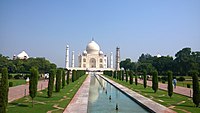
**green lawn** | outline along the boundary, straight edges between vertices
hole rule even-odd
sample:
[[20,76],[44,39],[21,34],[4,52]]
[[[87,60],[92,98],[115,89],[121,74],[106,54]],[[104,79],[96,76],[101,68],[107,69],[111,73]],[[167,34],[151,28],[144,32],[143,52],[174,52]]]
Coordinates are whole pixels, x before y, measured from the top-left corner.
[[32,107],[31,98],[28,96],[20,99],[8,104],[8,112],[6,113],[45,113],[48,111],[53,111],[53,113],[62,113],[64,109],[69,103],[81,85],[85,79],[86,77],[86,75],[85,75],[81,77],[76,81],[72,83],[71,81],[69,85],[68,85],[58,93],[57,92],[53,92],[53,94],[52,98],[48,98],[47,95],[47,90],[44,90],[37,93],[37,97],[34,100],[34,107]]
[[138,84],[137,87],[134,83],[131,85],[130,86],[129,82],[122,81],[114,79],[108,76],[105,77],[109,77],[107,78],[114,80],[116,82],[121,84],[126,87],[127,87],[132,90],[139,93],[140,94],[153,100],[156,102],[157,102],[167,107],[175,107],[171,109],[179,113],[185,113],[185,111],[188,111],[194,113],[200,113],[200,108],[196,108],[192,101],[192,99],[185,96],[184,96],[177,94],[173,94],[172,98],[169,97],[167,91],[162,90],[158,90],[155,94],[153,91],[151,87],[147,87],[145,90],[142,84]]
[[13,86],[16,86],[21,85],[26,83],[27,82],[23,79],[10,79],[7,81],[12,82],[13,82]]

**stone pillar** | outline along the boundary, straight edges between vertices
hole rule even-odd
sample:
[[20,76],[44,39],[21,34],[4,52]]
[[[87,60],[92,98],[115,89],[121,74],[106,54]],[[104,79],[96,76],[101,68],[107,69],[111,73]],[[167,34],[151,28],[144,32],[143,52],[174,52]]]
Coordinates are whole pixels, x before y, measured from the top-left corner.
[[66,55],[65,68],[67,68],[68,70],[69,66],[69,45],[67,45],[66,48]]
[[72,51],[72,64],[71,66],[73,69],[74,65],[74,51]]
[[120,70],[120,48],[118,46],[116,49],[116,70]]
[[113,53],[111,51],[110,56],[110,68],[113,68]]

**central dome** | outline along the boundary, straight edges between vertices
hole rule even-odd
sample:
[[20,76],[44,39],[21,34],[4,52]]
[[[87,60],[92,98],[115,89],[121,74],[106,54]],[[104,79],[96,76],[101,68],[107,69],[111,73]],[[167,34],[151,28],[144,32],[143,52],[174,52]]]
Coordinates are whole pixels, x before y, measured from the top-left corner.
[[88,54],[99,54],[100,48],[98,44],[94,41],[92,41],[87,45],[86,50]]

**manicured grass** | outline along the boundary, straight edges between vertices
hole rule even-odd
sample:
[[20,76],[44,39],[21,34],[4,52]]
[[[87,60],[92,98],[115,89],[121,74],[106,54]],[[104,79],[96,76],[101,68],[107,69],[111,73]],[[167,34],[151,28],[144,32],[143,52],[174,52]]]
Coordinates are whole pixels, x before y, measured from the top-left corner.
[[169,98],[167,91],[162,90],[158,90],[155,94],[151,87],[147,87],[145,90],[142,84],[138,84],[137,87],[134,83],[131,85],[128,83],[130,82],[122,81],[109,77],[110,76],[105,76],[108,77],[108,78],[113,80],[118,83],[119,83],[124,86],[134,91],[139,93],[140,94],[157,102],[167,107],[175,107],[171,109],[179,113],[185,113],[185,111],[188,111],[194,113],[200,113],[200,108],[195,107],[195,106],[192,101],[192,99],[185,96],[184,96],[177,94],[173,94],[171,99],[170,96]]
[[32,108],[31,98],[28,96],[20,99],[8,104],[8,112],[6,113],[45,113],[52,110],[53,112],[54,113],[62,113],[64,109],[69,103],[75,94],[82,84],[86,77],[86,75],[85,75],[81,77],[76,81],[74,82],[70,82],[70,84],[64,87],[66,88],[62,89],[61,90],[61,91],[57,93],[58,92],[53,92],[53,96],[50,98],[47,97],[47,90],[45,90],[38,92],[36,97],[34,100],[34,105]]
[[13,86],[18,86],[19,85],[26,84],[26,81],[23,79],[10,79],[7,81],[12,82],[13,82]]

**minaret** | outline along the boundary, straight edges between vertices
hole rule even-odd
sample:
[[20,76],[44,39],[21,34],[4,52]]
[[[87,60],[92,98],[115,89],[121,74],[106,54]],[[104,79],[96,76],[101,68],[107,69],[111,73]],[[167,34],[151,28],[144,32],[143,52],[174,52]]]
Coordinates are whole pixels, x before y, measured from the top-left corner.
[[118,46],[116,49],[116,70],[120,70],[120,48]]
[[74,65],[74,51],[72,51],[72,64],[71,66],[73,69]]
[[113,68],[113,53],[111,51],[110,56],[110,68]]
[[65,68],[69,68],[69,45],[67,45],[66,48],[66,55]]

